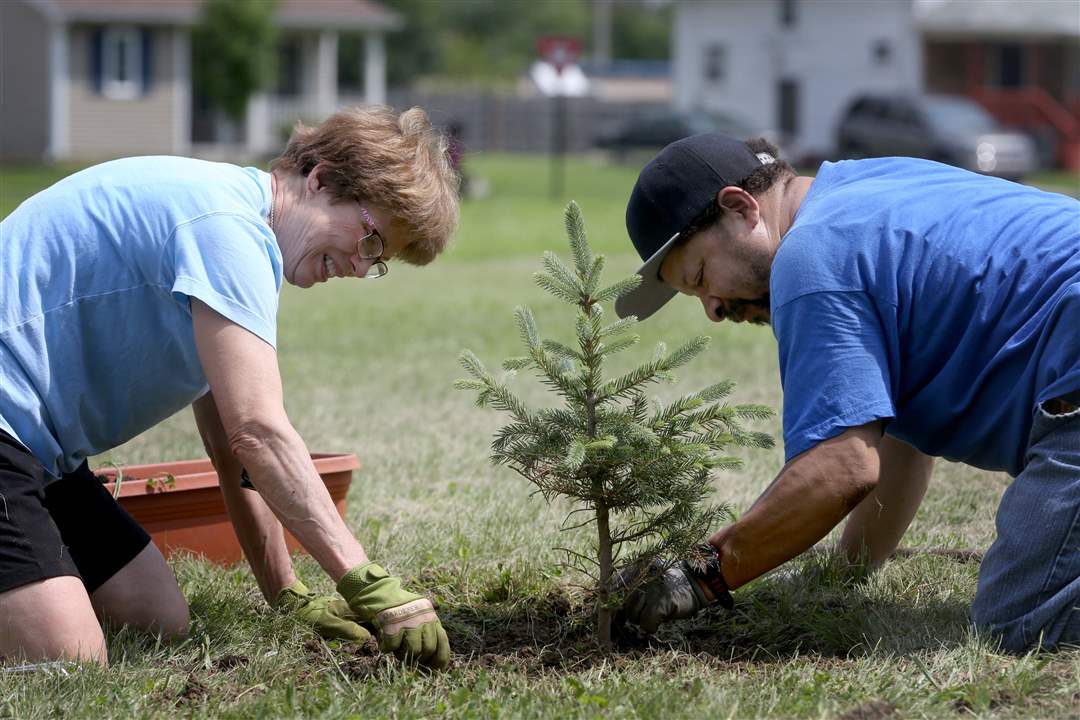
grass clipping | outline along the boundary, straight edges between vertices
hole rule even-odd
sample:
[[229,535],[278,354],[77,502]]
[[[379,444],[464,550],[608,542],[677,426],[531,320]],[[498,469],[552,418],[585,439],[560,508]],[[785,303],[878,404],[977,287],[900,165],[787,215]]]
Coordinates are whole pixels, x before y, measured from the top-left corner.
[[[771,417],[771,409],[757,405],[732,405],[722,402],[733,390],[734,382],[721,382],[667,404],[647,398],[644,390],[653,383],[675,381],[672,372],[692,360],[708,346],[708,337],[697,337],[670,352],[661,342],[650,360],[621,376],[604,379],[604,360],[637,344],[639,337],[629,332],[638,321],[633,316],[605,324],[602,304],[632,291],[642,280],[637,275],[600,287],[604,256],[594,256],[588,244],[579,206],[571,202],[564,215],[573,259],[573,271],[551,251],[544,254],[544,271],[533,275],[538,286],[574,307],[577,348],[542,338],[530,308],[519,306],[514,312],[527,355],[505,359],[498,379],[471,350],[462,351],[460,359],[470,378],[456,380],[455,388],[477,392],[477,404],[508,413],[513,419],[497,433],[492,444],[492,462],[507,466],[532,483],[547,500],[563,495],[576,505],[563,524],[566,530],[595,524],[596,542],[591,556],[564,547],[568,564],[595,582],[598,645],[605,650],[612,646],[612,614],[624,595],[649,578],[646,572],[620,572],[630,568],[663,569],[694,553],[694,547],[730,514],[726,505],[706,503],[712,492],[711,476],[714,470],[738,468],[740,460],[724,452],[730,446],[767,448],[773,444],[769,434],[744,430],[742,423]],[[536,410],[529,407],[507,387],[515,372],[529,368],[562,402],[560,406]]]

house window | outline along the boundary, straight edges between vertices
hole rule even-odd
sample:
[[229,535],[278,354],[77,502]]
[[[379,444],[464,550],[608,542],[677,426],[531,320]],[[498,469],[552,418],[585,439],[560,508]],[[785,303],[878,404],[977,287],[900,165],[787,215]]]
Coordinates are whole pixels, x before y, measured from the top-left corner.
[[134,99],[140,95],[141,69],[143,65],[141,36],[135,27],[107,27],[102,34],[102,83],[101,87],[103,94],[112,99]]
[[796,0],[780,0],[780,23],[782,27],[794,27],[797,19],[796,4]]
[[299,96],[302,91],[303,51],[301,39],[296,36],[286,36],[279,42],[278,59],[278,74],[275,91],[278,96],[294,97]]
[[879,66],[884,66],[890,63],[892,55],[892,48],[891,44],[888,40],[880,39],[873,43],[872,55],[874,63]]
[[1017,44],[1010,43],[989,47],[988,52],[991,60],[987,64],[989,85],[1003,88],[1020,87],[1025,84],[1027,70],[1025,61],[1024,48]]
[[340,33],[338,45],[338,88],[344,93],[363,94],[365,83],[364,69],[366,48],[366,40],[364,36],[358,33]]
[[799,86],[796,80],[790,79],[782,79],[778,85],[778,124],[782,133],[789,137],[796,135],[799,130],[798,108],[799,104]]
[[705,47],[704,62],[704,76],[707,82],[716,84],[722,82],[726,74],[726,50],[722,45],[712,44]]

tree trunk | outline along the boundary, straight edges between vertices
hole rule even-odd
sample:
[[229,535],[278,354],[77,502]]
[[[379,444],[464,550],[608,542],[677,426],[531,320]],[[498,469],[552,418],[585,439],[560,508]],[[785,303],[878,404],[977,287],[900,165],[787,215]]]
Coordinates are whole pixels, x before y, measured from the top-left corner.
[[598,550],[599,570],[597,600],[597,637],[599,646],[606,652],[612,650],[612,612],[610,605],[612,567],[612,546],[609,527],[609,517],[607,507],[599,503],[596,508],[598,535]]

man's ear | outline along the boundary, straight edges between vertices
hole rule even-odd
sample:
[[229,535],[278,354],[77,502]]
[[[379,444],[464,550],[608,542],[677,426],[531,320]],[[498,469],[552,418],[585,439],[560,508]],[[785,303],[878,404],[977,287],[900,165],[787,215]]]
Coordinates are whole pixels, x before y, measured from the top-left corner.
[[721,189],[717,194],[717,204],[726,212],[734,213],[744,219],[749,226],[756,226],[760,218],[760,207],[756,199],[748,192],[737,186],[728,186]]

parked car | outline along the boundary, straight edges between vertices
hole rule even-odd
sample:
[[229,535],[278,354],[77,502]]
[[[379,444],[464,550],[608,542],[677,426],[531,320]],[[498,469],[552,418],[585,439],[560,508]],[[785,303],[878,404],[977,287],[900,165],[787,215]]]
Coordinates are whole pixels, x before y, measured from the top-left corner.
[[716,132],[739,138],[762,137],[762,132],[754,130],[751,126],[740,119],[729,115],[699,111],[684,112],[672,110],[646,113],[629,118],[612,131],[597,137],[594,141],[595,146],[621,155],[634,150],[645,150],[656,151],[677,140],[692,135],[707,132]]
[[1017,179],[1036,169],[1036,152],[1033,141],[1025,134],[1002,128],[987,111],[968,98],[948,95],[921,95],[899,96],[870,95],[857,98],[843,116],[837,131],[837,150],[845,158],[905,156],[931,159],[985,174]]

